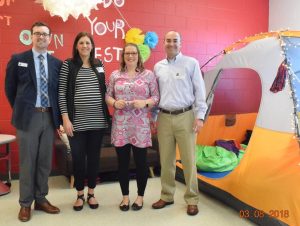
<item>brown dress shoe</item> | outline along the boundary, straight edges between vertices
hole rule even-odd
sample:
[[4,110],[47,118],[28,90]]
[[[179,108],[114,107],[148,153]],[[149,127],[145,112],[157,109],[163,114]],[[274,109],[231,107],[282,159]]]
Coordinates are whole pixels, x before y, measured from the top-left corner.
[[187,208],[187,214],[192,216],[197,215],[199,211],[198,210],[198,206],[196,205],[188,205]]
[[152,204],[152,208],[156,209],[160,209],[163,208],[168,205],[174,204],[174,201],[168,202],[165,201],[161,199],[160,200]]
[[31,217],[31,207],[21,207],[21,208],[18,215],[18,219],[23,222],[29,221]]
[[35,202],[34,207],[35,210],[40,210],[50,214],[58,214],[60,211],[60,209],[54,206],[48,201],[47,201],[43,203],[39,203]]

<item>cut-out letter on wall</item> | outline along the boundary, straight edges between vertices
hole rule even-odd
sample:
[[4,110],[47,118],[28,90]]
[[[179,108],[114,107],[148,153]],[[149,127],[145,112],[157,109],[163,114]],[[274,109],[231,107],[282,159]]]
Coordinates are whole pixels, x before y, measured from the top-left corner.
[[10,26],[10,20],[12,17],[11,16],[1,15],[0,16],[0,21],[4,21],[6,25],[6,26]]
[[58,48],[57,42],[58,43],[59,43],[62,48],[63,46],[63,34],[60,34],[60,38],[57,34],[54,34],[53,36],[55,47],[57,50]]
[[118,7],[122,7],[125,3],[125,0],[104,0],[103,3],[104,8],[106,8],[110,6],[112,4],[113,4]]
[[20,39],[21,43],[28,46],[29,44],[30,46],[32,42],[31,37],[31,31],[29,30],[25,30],[21,31],[21,32],[19,36],[19,41]]
[[97,21],[97,17],[95,17],[92,21],[89,16],[87,18],[90,23],[91,27],[91,33],[93,36],[95,32],[96,35],[102,36],[106,34],[108,32],[106,31],[113,32],[114,32],[114,38],[116,39],[118,38],[118,34],[121,32],[122,39],[124,39],[125,35],[125,33],[124,29],[125,25],[124,21],[120,19],[116,19],[115,21],[110,24],[109,23],[108,21],[104,22],[100,21]]
[[10,6],[11,1],[13,4],[14,0],[0,0],[0,7],[5,5],[6,3],[6,6]]

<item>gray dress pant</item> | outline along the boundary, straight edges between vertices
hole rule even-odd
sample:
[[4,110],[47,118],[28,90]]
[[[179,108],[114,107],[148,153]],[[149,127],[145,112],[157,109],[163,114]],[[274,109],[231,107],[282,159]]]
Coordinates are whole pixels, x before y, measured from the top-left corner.
[[17,136],[19,147],[19,177],[20,181],[19,185],[20,193],[19,202],[22,207],[30,207],[34,199],[38,204],[47,201],[45,197],[48,193],[48,180],[51,170],[54,135],[54,130],[55,130],[51,114],[51,112],[34,112],[30,121],[28,129],[26,131],[22,130],[17,130]]

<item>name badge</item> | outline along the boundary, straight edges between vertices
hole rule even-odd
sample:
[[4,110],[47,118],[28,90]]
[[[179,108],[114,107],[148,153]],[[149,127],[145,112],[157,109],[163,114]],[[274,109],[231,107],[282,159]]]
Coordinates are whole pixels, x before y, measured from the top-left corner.
[[23,67],[28,67],[28,63],[18,62],[18,66]]
[[181,80],[185,79],[185,73],[175,72],[173,76],[176,78],[174,79]]
[[104,72],[103,67],[97,67],[96,69],[99,73]]
[[184,80],[186,77],[186,72],[184,68],[179,68],[175,69],[171,72],[173,72],[173,77],[174,75],[175,79],[180,80]]

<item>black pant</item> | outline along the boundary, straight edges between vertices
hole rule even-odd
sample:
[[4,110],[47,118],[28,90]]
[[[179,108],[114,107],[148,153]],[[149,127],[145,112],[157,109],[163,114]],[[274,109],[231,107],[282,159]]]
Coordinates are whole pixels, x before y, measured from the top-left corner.
[[93,189],[96,185],[96,179],[98,174],[99,164],[100,150],[102,142],[103,134],[103,130],[99,130],[93,130],[74,132],[74,136],[69,138],[72,156],[73,168],[74,179],[75,179],[74,183],[77,191],[80,191],[84,189],[84,181],[86,174],[87,170],[88,187]]
[[140,196],[144,196],[144,192],[146,187],[148,177],[147,154],[147,148],[139,148],[130,144],[126,144],[125,146],[120,147],[116,147],[116,151],[118,156],[118,172],[119,180],[123,196],[125,195],[129,195],[129,170],[130,156],[131,150],[132,148],[135,163],[136,167],[136,178],[137,182],[138,194]]

